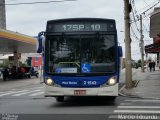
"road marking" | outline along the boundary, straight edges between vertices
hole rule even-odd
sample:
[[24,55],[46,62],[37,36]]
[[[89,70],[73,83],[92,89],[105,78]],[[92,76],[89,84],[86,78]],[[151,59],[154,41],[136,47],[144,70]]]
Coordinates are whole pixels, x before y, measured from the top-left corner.
[[0,92],[1,93],[5,93],[16,92],[11,90],[9,91]]
[[134,92],[137,93],[144,93],[142,92]]
[[160,111],[158,110],[114,110],[114,113],[151,113],[156,114],[160,113]]
[[29,89],[43,89],[43,87],[29,87],[31,88],[26,88]]
[[28,96],[35,96],[40,95],[45,93],[43,92],[36,92],[38,93],[34,93]]
[[131,108],[144,109],[159,109],[160,107],[160,106],[117,106],[117,108]]
[[37,88],[45,88],[43,87],[34,87]]
[[142,100],[144,99],[141,99],[137,100],[126,100],[124,101],[131,102],[160,102],[160,100],[156,100],[146,99]]
[[0,97],[7,95],[18,93],[29,91],[30,90],[23,90],[19,91],[7,91],[7,93],[1,94],[0,93]]
[[130,105],[132,103],[120,103],[120,105]]
[[18,89],[10,89],[13,90],[20,90]]
[[150,93],[152,94],[159,95],[160,93],[158,92],[156,93]]
[[24,95],[30,93],[37,92],[38,91],[42,91],[40,90],[35,90],[33,91],[25,92],[17,94],[11,95],[14,96],[19,96]]
[[118,119],[118,115],[111,115],[107,118],[112,119]]

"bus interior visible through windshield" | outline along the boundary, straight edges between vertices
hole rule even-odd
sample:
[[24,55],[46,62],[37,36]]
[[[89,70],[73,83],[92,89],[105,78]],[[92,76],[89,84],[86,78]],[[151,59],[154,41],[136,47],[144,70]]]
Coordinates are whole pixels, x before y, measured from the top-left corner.
[[63,73],[90,73],[98,73],[115,72],[116,66],[116,60],[115,62],[116,55],[116,51],[115,47],[116,41],[116,36],[114,35],[110,35],[104,34],[102,35],[65,35],[61,36],[51,35],[46,37],[47,44],[46,49],[47,52],[46,57],[48,57],[46,60],[47,72],[50,73],[54,73],[58,74]]

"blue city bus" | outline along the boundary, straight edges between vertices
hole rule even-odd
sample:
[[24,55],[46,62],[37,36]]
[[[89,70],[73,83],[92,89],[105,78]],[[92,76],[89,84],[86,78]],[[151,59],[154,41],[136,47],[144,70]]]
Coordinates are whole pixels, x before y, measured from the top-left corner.
[[47,21],[46,31],[38,33],[38,43],[37,52],[42,53],[44,61],[43,66],[44,66],[43,75],[43,80],[45,88],[45,97],[55,97],[58,102],[64,101],[64,96],[104,96],[109,97],[114,100],[118,95],[118,91],[120,68],[120,59],[122,56],[122,47],[118,46],[116,25],[115,20],[111,19],[93,18],[72,18],[68,19],[63,19],[53,20]]

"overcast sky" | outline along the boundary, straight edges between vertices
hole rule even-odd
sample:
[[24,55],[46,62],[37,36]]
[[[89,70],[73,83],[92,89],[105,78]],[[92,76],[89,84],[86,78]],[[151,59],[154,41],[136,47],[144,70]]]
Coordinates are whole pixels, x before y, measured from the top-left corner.
[[[124,32],[120,32],[120,31],[124,31],[124,4],[123,0],[78,0],[76,1],[61,2],[45,4],[22,5],[16,5],[12,6],[10,5],[6,5],[6,15],[7,29],[28,35],[33,36],[37,36],[38,32],[46,30],[45,29],[45,28],[47,20],[50,20],[64,18],[86,17],[103,18],[107,18],[114,19],[116,20],[118,36],[119,43],[122,45],[124,51]],[[137,13],[137,15],[143,12],[149,8],[149,6],[151,6],[159,0],[135,0],[135,4]],[[139,44],[138,40],[134,37],[132,37],[132,58],[136,60],[140,59]],[[149,37],[149,16],[145,18],[144,17],[143,23],[144,21],[144,34],[145,38],[144,39],[145,45],[150,43],[151,45],[152,41]],[[46,0],[6,0],[6,4],[13,3],[33,2],[48,1]],[[133,28],[138,38],[139,38],[139,34],[135,26],[136,26],[133,22]],[[153,9],[151,9],[144,15],[146,15],[153,11]],[[138,28],[139,26],[139,22],[137,22]]]

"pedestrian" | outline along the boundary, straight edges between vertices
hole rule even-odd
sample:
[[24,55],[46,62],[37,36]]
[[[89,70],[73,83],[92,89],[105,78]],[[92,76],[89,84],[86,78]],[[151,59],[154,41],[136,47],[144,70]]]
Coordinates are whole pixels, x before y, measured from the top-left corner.
[[9,71],[7,67],[6,67],[3,72],[3,78],[4,82],[8,77],[9,80]]
[[152,62],[150,60],[149,65],[150,73],[152,70]]
[[156,65],[154,60],[152,63],[153,72],[154,70],[155,72],[155,65]]

